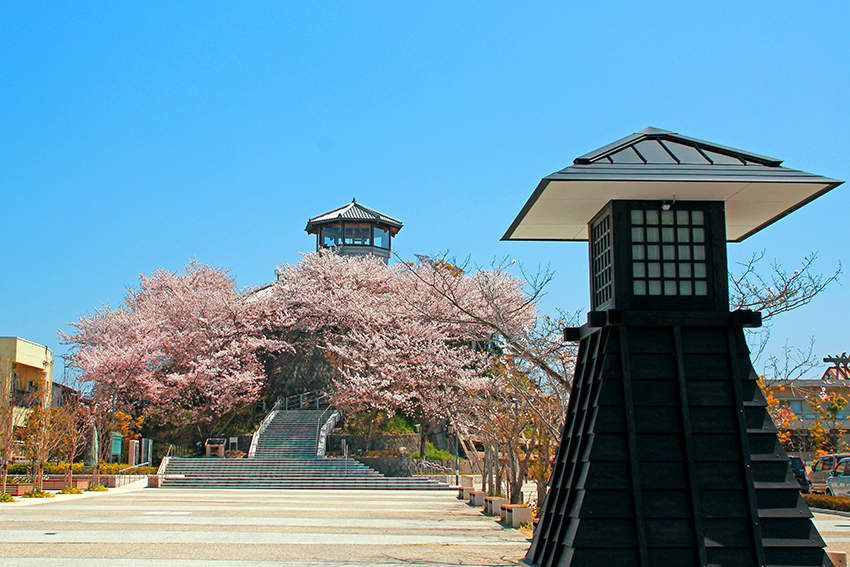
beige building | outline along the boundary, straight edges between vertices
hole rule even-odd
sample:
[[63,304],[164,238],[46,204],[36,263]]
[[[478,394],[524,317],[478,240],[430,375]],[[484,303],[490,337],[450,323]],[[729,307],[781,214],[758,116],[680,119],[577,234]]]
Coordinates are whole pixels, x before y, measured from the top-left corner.
[[16,337],[0,337],[0,394],[3,406],[11,405],[14,424],[22,427],[32,405],[43,399],[50,400],[53,384],[53,355],[51,350],[45,346]]

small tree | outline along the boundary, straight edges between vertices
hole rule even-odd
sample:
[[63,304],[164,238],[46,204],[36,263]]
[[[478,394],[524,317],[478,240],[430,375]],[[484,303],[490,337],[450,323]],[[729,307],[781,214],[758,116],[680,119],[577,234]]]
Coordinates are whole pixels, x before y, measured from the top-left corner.
[[[772,389],[764,387],[764,376],[759,378],[759,384],[764,392],[768,406],[768,412],[777,428],[778,432],[778,437],[785,450],[789,452],[799,450],[795,445],[796,440],[793,435],[793,425],[800,422],[800,420],[788,404],[776,398]],[[786,386],[779,386],[780,390],[784,390]]]
[[12,386],[12,363],[10,359],[0,359],[0,458],[2,462],[2,488],[1,492],[5,492],[8,473],[8,465],[11,460],[15,439],[14,407],[11,402]]
[[818,452],[823,454],[827,453],[846,452],[849,447],[843,436],[848,433],[844,418],[839,416],[849,401],[835,391],[827,393],[825,389],[821,389],[819,392],[809,397],[808,402],[810,407],[816,416],[809,428],[809,432],[813,439]]
[[31,408],[22,434],[25,451],[32,461],[33,467],[33,477],[35,488],[39,490],[43,489],[43,471],[45,463],[52,457],[57,456],[59,448],[61,447],[68,432],[69,422],[68,414],[60,407],[51,405],[49,388],[46,387],[46,382],[42,377],[37,383],[37,389],[35,397],[38,402]]

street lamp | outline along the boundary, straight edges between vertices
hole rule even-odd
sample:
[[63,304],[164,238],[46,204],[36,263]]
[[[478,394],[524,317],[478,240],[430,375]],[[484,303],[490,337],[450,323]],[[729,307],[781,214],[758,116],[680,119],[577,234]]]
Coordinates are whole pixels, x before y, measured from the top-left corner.
[[843,182],[781,167],[781,161],[656,129],[648,128],[576,159],[573,165],[543,179],[502,240],[589,241],[591,308],[585,326],[565,329],[564,340],[580,342],[564,431],[543,510],[527,560],[540,566],[629,565],[644,567],[675,565],[824,565],[824,542],[816,533],[796,483],[790,482],[788,458],[779,442],[749,358],[743,328],[761,326],[761,313],[729,310],[726,241],[739,242]]
[[447,426],[447,433],[449,438],[454,437],[455,445],[454,451],[455,457],[455,466],[456,486],[459,486],[459,456],[458,437],[458,433],[454,425],[450,423]]

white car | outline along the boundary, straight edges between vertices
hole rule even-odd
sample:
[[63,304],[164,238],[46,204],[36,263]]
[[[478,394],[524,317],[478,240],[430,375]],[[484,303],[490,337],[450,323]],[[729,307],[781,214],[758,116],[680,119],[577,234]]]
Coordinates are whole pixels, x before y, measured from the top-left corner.
[[838,464],[831,476],[829,476],[826,482],[826,487],[825,491],[827,495],[842,496],[850,496],[850,458],[843,458]]

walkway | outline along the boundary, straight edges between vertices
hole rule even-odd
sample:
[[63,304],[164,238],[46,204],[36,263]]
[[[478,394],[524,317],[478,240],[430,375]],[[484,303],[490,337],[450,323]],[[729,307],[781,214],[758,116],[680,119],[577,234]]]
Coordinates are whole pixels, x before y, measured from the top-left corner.
[[0,564],[19,567],[52,566],[74,567],[187,566],[254,567],[274,565],[288,567],[398,565],[444,566],[449,565],[489,566],[518,564],[530,542],[517,530],[509,529],[455,498],[454,493],[438,491],[270,490],[263,491],[243,490],[118,489],[103,493],[0,505]]

